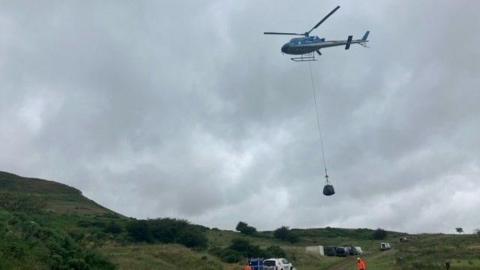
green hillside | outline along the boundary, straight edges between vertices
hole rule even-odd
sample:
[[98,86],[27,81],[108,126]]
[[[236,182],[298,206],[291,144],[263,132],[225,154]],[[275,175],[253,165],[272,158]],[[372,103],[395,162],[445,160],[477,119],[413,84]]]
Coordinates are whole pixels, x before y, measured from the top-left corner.
[[113,212],[84,197],[80,191],[72,187],[62,184],[56,182],[32,178],[27,178],[0,171],[0,207],[7,210],[25,210],[28,208],[45,210],[47,212],[51,212],[65,214],[72,214],[76,213],[101,215],[102,214],[113,214]]
[[[362,246],[370,270],[393,269],[444,269],[443,264],[448,259],[452,264],[452,269],[480,269],[480,237],[473,235],[408,235],[409,242],[400,242],[399,238],[407,234],[388,232],[385,240],[373,240],[374,230],[327,228],[283,230],[288,234],[283,237],[277,232],[268,231],[264,232],[248,231],[248,235],[233,231],[214,229],[192,224],[186,221],[166,218],[149,220],[138,220],[122,216],[84,197],[79,190],[56,182],[23,177],[0,171],[0,269],[189,269],[241,269],[247,257],[286,257],[293,262],[297,270],[329,269],[333,270],[354,269],[355,257],[326,257],[306,252],[304,247],[318,245],[331,246]],[[394,249],[383,252],[378,249],[381,241],[390,242]]]

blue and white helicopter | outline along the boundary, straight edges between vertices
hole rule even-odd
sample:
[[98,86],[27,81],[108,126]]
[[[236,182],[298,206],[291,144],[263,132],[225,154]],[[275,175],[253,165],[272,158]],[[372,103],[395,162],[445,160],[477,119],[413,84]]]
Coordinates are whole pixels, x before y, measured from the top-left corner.
[[300,38],[294,38],[282,46],[281,51],[286,54],[293,55],[301,55],[290,59],[294,61],[316,61],[315,56],[315,52],[321,55],[320,49],[325,48],[345,45],[345,50],[348,50],[352,44],[358,44],[366,47],[367,39],[369,34],[368,30],[361,39],[353,40],[353,36],[348,36],[347,40],[326,40],[317,36],[310,36],[310,33],[319,26],[341,7],[337,6],[318,23],[311,29],[308,32],[302,33],[268,32],[263,33],[267,35],[286,35],[305,36]]

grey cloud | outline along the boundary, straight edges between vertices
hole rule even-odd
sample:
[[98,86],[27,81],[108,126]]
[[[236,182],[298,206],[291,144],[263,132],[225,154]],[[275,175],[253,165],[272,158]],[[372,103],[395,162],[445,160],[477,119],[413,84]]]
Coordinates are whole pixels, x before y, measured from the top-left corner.
[[37,4],[30,1],[0,2],[0,142],[0,169],[26,175],[49,178],[79,187],[88,196],[102,204],[124,214],[139,217],[176,216],[211,226],[232,228],[240,219],[262,229],[272,229],[282,225],[299,226],[383,227],[414,232],[425,231],[448,231],[459,225],[471,230],[479,226],[480,220],[474,209],[478,202],[479,148],[478,103],[479,67],[478,36],[473,34],[479,25],[477,17],[478,4],[471,1],[393,1],[345,2],[340,10],[315,33],[337,40],[351,34],[358,37],[366,30],[372,30],[370,48],[330,49],[312,66],[318,91],[322,126],[331,178],[338,194],[331,198],[322,197],[323,170],[314,112],[308,66],[291,62],[278,50],[286,38],[263,36],[262,31],[303,31],[338,3],[307,1],[299,8],[295,2],[245,1],[132,2],[104,1],[53,1]]

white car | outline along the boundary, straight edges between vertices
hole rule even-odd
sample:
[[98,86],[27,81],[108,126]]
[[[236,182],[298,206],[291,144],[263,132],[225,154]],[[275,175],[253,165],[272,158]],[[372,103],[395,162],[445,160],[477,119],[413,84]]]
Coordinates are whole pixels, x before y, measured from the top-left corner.
[[289,261],[284,258],[271,258],[263,261],[264,264],[263,269],[264,270],[295,270],[295,269]]
[[391,247],[390,243],[383,243],[383,241],[380,245],[380,250],[384,251],[392,249],[391,248]]

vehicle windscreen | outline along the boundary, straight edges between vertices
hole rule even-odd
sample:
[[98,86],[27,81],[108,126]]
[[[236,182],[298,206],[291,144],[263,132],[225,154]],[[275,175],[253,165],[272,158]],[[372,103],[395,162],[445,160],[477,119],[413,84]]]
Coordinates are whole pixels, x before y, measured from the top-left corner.
[[275,266],[275,264],[276,266],[275,261],[271,260],[265,260],[264,262],[264,266]]

